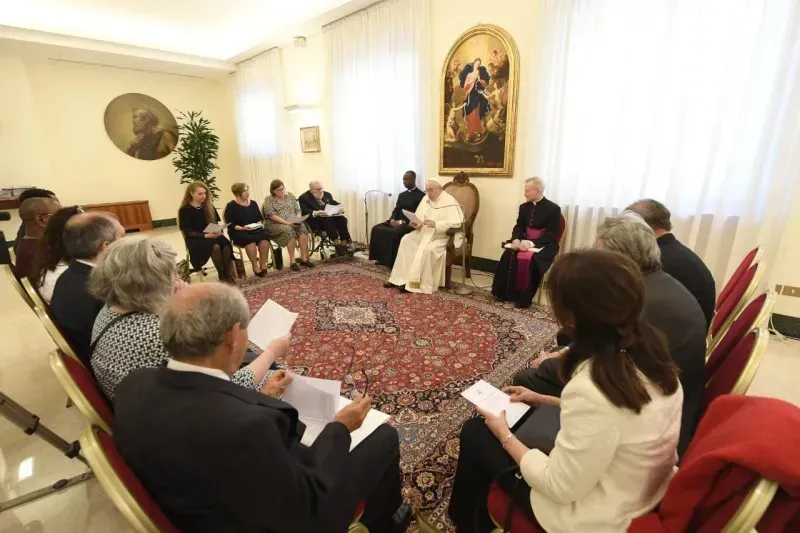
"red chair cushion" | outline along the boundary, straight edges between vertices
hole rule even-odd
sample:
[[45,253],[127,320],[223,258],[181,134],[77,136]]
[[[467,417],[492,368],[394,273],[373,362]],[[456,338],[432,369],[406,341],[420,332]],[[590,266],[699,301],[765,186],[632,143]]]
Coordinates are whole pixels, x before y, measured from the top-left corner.
[[354,514],[353,521],[354,522],[358,522],[363,514],[363,513],[365,509],[365,501],[363,500],[359,502],[359,503]]
[[751,267],[754,259],[758,251],[757,247],[746,254],[742,261],[732,275],[722,290],[717,300],[715,308],[719,310],[721,306],[728,298],[737,282],[747,269]]
[[717,310],[710,328],[712,336],[716,335],[733,312],[740,301],[744,296],[757,271],[758,265],[756,264],[747,269],[745,273],[740,277],[730,292],[728,297]]
[[561,214],[557,231],[556,240],[558,245],[560,245],[562,239],[565,232],[566,226],[566,220],[563,214]]
[[114,417],[110,405],[105,397],[99,389],[93,376],[88,369],[71,357],[59,352],[59,356],[62,360],[66,369],[81,392],[88,402],[95,410],[108,427],[113,429],[114,425]]
[[[489,515],[493,518],[494,521],[502,527],[505,521],[509,503],[509,496],[496,481],[490,488],[487,503]],[[514,533],[545,533],[541,526],[531,521],[527,515],[514,504],[512,514],[512,518],[510,530]]]
[[756,319],[763,308],[767,298],[767,294],[763,293],[750,302],[732,324],[710,355],[706,363],[706,370],[707,378],[711,378],[717,370],[729,353],[744,337],[753,327]]
[[721,363],[706,387],[705,394],[705,405],[706,407],[717,397],[724,394],[730,394],[732,389],[748,362],[752,353],[756,340],[756,332],[752,332],[737,343]]
[[141,483],[120,454],[111,436],[99,429],[97,435],[103,452],[110,465],[117,477],[137,503],[158,528],[161,533],[179,533],[178,529],[163,512]]

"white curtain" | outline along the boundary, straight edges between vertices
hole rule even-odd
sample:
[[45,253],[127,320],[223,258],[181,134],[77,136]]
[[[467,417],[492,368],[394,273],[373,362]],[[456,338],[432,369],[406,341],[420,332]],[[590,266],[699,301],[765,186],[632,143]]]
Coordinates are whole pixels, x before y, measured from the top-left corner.
[[748,249],[764,244],[768,267],[774,260],[800,174],[800,3],[795,0],[544,0],[542,70],[534,95],[541,98],[542,175],[548,180],[548,196],[565,208],[568,222],[567,247],[588,246],[594,239],[597,225],[606,216],[645,196],[660,200],[672,210],[676,236],[702,256],[720,285]]
[[238,180],[250,184],[252,199],[260,204],[269,192],[269,184],[274,179],[282,179],[289,188],[293,182],[291,162],[288,145],[288,133],[284,106],[282,64],[280,50],[275,48],[237,65],[235,75],[235,99],[241,175]]
[[[408,170],[417,171],[420,188],[423,181],[425,134],[424,119],[431,120],[428,76],[429,0],[386,0],[327,26],[324,31],[328,60],[327,71],[333,180],[350,222],[350,231],[354,239],[364,242],[366,233],[364,194],[372,189],[395,193],[402,190],[402,174]],[[369,197],[369,226],[387,219],[397,194],[390,199],[373,192]]]

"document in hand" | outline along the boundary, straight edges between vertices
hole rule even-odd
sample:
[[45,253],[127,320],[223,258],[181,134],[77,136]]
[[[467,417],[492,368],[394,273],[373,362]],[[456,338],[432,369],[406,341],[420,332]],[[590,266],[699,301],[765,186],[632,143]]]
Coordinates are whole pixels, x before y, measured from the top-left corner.
[[245,229],[249,231],[257,230],[259,229],[263,229],[264,225],[260,222],[256,222],[254,223],[248,224],[244,226]]
[[410,223],[415,223],[420,225],[420,227],[423,223],[423,221],[418,218],[415,213],[407,210],[402,210],[403,214],[408,218]]
[[523,403],[510,403],[510,396],[483,380],[480,380],[462,392],[462,396],[479,408],[494,415],[499,415],[502,411],[506,411],[506,420],[509,427],[513,427],[531,407]]
[[[511,243],[506,243],[503,248],[510,249],[517,249],[520,247],[516,246],[516,247]],[[533,247],[535,248],[530,248],[529,251],[536,253],[540,252],[543,248],[537,248]]]
[[270,299],[259,310],[250,322],[248,329],[250,340],[263,350],[275,339],[288,334],[297,318],[298,314],[289,311]]
[[205,229],[202,231],[205,233],[222,233],[224,226],[214,223],[209,223]]
[[327,215],[332,216],[338,215],[342,212],[343,208],[341,205],[326,204],[324,210]]
[[304,216],[291,216],[287,218],[287,222],[291,223],[292,224],[298,224],[304,221],[308,218],[308,214]]

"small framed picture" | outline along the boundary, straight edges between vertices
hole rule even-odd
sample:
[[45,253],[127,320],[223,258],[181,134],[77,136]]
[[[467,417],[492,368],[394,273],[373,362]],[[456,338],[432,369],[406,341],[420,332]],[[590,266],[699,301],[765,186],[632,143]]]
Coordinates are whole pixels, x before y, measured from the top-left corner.
[[319,126],[308,127],[300,128],[301,138],[301,147],[303,153],[319,152],[321,151]]

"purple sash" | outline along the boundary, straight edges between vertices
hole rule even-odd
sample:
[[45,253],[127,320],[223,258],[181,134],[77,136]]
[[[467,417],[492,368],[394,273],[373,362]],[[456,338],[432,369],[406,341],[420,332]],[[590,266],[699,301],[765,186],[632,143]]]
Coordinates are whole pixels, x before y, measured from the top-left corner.
[[[516,253],[517,267],[516,289],[523,292],[528,291],[530,284],[530,263],[533,257],[534,251],[530,250],[525,252],[520,251]],[[547,230],[540,228],[526,228],[525,239],[533,241],[544,234]]]

